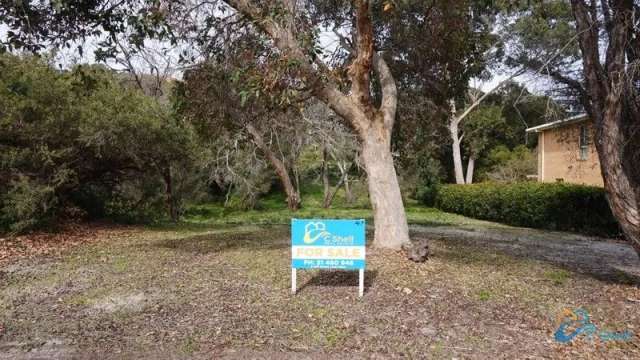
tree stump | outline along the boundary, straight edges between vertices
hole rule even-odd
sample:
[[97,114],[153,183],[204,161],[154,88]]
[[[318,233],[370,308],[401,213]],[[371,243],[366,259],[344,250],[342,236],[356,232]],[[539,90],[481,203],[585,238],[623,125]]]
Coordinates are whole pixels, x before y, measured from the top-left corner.
[[406,255],[409,260],[416,262],[424,262],[428,259],[429,253],[429,240],[422,238],[413,240],[408,244],[403,245],[402,248]]

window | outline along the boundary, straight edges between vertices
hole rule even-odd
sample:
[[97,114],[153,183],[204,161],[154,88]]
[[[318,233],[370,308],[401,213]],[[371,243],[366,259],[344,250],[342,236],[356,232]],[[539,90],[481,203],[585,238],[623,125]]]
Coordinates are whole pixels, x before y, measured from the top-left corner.
[[589,141],[590,143],[589,134],[589,130],[588,126],[584,125],[583,124],[580,128],[579,149],[579,159],[582,160],[586,160],[588,159],[589,149]]

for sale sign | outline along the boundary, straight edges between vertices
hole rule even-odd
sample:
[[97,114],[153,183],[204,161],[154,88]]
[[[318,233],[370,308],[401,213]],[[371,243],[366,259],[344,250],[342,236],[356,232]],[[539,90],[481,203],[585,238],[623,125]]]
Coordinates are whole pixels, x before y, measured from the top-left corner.
[[293,219],[291,224],[292,258],[292,291],[296,291],[295,278],[295,269],[329,269],[360,270],[361,288],[363,280],[365,265],[365,221],[361,219],[355,220],[298,219]]

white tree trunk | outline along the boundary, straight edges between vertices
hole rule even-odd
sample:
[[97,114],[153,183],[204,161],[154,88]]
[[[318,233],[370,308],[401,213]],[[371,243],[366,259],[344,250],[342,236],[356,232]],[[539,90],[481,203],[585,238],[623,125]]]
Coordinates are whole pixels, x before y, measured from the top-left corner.
[[461,152],[461,140],[459,136],[458,129],[458,125],[454,118],[452,120],[449,127],[452,143],[452,151],[456,184],[464,184],[465,182],[464,176],[462,159]]
[[410,242],[406,215],[390,148],[390,135],[384,131],[377,131],[373,126],[363,139],[362,150],[362,157],[368,177],[368,185],[370,198],[374,214],[375,232],[373,244],[376,247],[399,249],[402,245]]
[[468,161],[468,163],[466,175],[466,184],[472,184],[473,182],[474,171],[475,165],[475,158],[472,156],[471,156]]
[[347,173],[343,175],[345,180],[344,182],[344,186],[345,196],[347,204],[351,205],[354,201],[354,199],[353,195],[351,191],[350,182],[348,173]]

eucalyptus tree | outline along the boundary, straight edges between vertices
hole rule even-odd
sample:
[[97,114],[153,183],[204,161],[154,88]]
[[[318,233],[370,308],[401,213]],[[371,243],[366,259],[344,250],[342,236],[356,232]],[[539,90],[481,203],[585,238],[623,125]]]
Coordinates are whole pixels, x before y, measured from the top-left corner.
[[[399,248],[410,241],[406,216],[391,152],[391,135],[396,116],[397,100],[397,89],[395,81],[387,62],[375,48],[372,6],[383,4],[366,0],[357,0],[347,6],[345,12],[353,21],[347,29],[353,40],[348,66],[332,67],[320,56],[318,31],[323,22],[314,18],[314,11],[320,9],[317,4],[290,0],[267,2],[240,0],[222,1],[241,18],[246,19],[259,32],[269,38],[277,55],[277,64],[284,66],[288,77],[296,81],[287,83],[287,88],[308,92],[329,106],[351,126],[360,139],[362,159],[368,176],[369,191],[374,213],[375,230],[374,245],[381,247]],[[380,101],[376,102],[372,93],[372,77],[380,86]]]
[[469,184],[473,183],[476,163],[491,146],[495,144],[498,133],[506,128],[505,120],[502,114],[502,107],[494,105],[487,105],[480,107],[470,114],[464,125],[464,134],[468,137],[467,146],[468,159],[467,168],[465,175],[465,183]]
[[592,1],[572,0],[533,3],[514,12],[512,16],[516,19],[507,30],[512,39],[508,61],[518,66],[526,65],[530,71],[552,80],[556,86],[552,88],[555,94],[564,96],[569,104],[584,110],[593,121],[595,129],[595,142],[610,206],[624,233],[640,255],[640,170],[640,100],[639,87],[640,21],[638,16],[640,4],[632,0],[614,0]]
[[[469,89],[469,83],[472,78],[485,76],[488,65],[496,58],[500,42],[492,33],[493,8],[488,8],[480,2],[472,1],[436,1],[409,1],[395,2],[386,16],[378,16],[379,29],[387,29],[380,38],[382,48],[389,49],[395,54],[394,61],[390,62],[392,69],[399,74],[400,91],[407,93],[421,91],[426,98],[430,100],[429,108],[436,106],[441,108],[441,112],[447,114],[445,123],[449,133],[455,178],[458,183],[465,183],[462,159],[462,150],[463,138],[472,134],[462,135],[463,121],[489,94],[478,97],[461,109],[455,105],[463,104]],[[424,116],[425,121],[434,121],[434,117]]]
[[626,236],[640,256],[640,45],[640,2],[629,0],[613,0],[587,3],[580,0],[572,0],[571,2],[582,59],[584,82],[583,105],[594,122],[596,131],[596,147],[598,151],[605,186],[612,211]]

